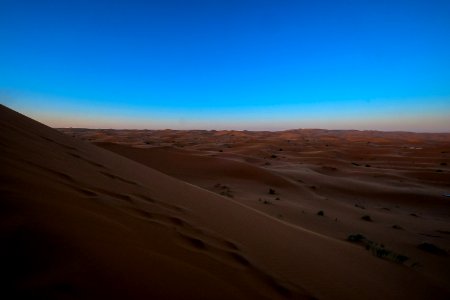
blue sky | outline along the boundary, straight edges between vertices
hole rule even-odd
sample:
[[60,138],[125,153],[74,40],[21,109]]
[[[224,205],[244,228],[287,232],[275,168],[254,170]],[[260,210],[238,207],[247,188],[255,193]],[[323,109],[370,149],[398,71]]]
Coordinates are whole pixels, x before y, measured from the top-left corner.
[[197,1],[38,1],[0,0],[0,98],[2,103],[52,126],[59,127],[251,129],[278,130],[292,128],[369,129],[427,131],[450,131],[450,1],[282,1],[209,0]]

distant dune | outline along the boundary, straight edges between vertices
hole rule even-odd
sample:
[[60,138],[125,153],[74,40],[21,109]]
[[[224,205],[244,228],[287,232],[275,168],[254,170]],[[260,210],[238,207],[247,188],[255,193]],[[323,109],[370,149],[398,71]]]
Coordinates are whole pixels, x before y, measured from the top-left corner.
[[0,109],[1,185],[1,226],[2,291],[6,298],[55,299],[414,299],[450,299],[450,196],[450,135],[370,132],[292,131],[283,132],[127,131],[63,129],[63,134],[1,105]]

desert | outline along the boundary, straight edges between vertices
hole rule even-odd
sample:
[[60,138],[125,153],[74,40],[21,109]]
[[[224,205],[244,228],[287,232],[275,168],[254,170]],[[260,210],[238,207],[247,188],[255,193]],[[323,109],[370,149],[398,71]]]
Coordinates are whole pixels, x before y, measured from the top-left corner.
[[385,1],[291,0],[85,0],[71,1],[1,0],[0,11],[0,300],[40,299],[45,300],[123,299],[136,300],[280,300],[284,299],[351,300],[450,300],[450,0]]
[[297,130],[274,132],[226,131],[53,129],[1,106],[1,185],[3,292],[16,298],[69,299],[78,298],[189,299],[445,299],[449,297],[450,200],[448,196],[450,187],[450,134],[420,134],[404,132]]

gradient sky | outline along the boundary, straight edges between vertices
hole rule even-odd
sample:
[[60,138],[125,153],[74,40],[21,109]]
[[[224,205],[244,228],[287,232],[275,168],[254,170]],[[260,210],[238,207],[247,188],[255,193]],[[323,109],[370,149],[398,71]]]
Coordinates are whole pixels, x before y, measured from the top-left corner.
[[276,130],[294,128],[365,129],[450,132],[450,1],[415,0],[340,1],[226,0],[180,1],[93,1],[42,1],[0,0],[0,99],[2,103],[53,127],[215,129]]

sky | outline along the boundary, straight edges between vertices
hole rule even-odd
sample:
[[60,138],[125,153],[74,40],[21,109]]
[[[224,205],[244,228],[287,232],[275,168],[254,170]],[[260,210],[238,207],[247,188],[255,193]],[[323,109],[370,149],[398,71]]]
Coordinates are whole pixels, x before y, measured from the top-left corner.
[[450,132],[450,1],[416,0],[338,1],[231,0],[99,1],[0,0],[0,103],[53,127],[172,129],[206,129],[277,130],[301,128],[400,130],[426,132]]

